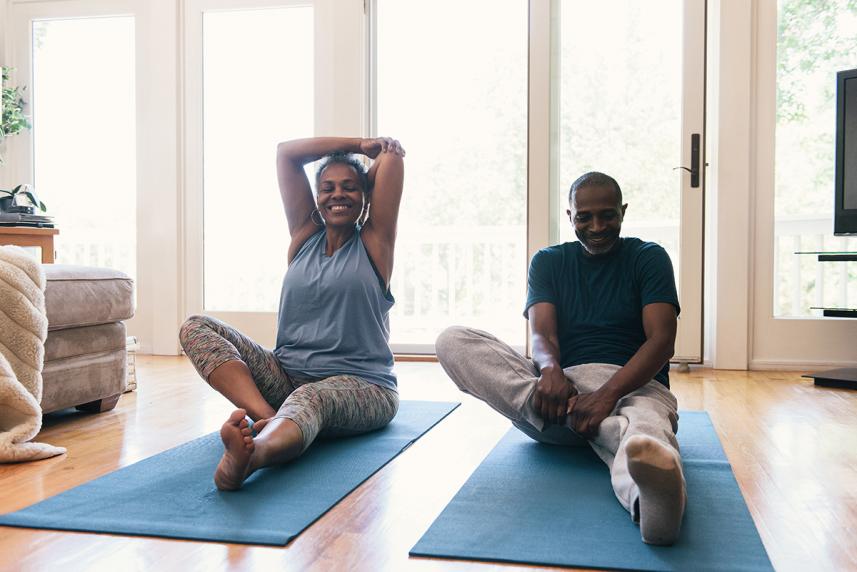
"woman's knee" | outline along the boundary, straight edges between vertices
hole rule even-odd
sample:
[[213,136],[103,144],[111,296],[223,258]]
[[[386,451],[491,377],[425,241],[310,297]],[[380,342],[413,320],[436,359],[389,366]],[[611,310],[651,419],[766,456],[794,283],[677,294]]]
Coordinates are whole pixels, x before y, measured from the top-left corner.
[[366,387],[364,382],[348,389],[327,387],[322,383],[307,383],[296,389],[278,412],[278,416],[284,415],[294,419],[297,424],[302,427],[309,426],[313,429],[312,433],[328,436],[338,436],[363,433],[384,427],[394,418],[398,410],[399,402],[397,393],[372,385]]
[[191,315],[182,325],[179,332],[179,341],[185,351],[189,342],[200,329],[210,327],[210,318],[202,315]]

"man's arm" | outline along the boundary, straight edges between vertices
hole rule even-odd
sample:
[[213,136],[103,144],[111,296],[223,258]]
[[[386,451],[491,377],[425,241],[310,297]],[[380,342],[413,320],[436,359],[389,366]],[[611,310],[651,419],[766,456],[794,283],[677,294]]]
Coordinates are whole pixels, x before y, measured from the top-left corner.
[[559,422],[565,416],[569,398],[574,392],[574,388],[565,376],[559,362],[560,356],[557,328],[556,308],[553,303],[542,302],[532,305],[528,310],[528,314],[532,336],[532,358],[540,372],[540,377],[534,395],[534,406],[546,424]]
[[619,399],[648,383],[673,355],[677,326],[677,316],[675,307],[669,303],[652,303],[643,307],[642,314],[643,324],[646,340],[625,366],[616,372],[611,379],[595,392],[574,396],[568,400],[569,423],[574,430],[584,436],[591,437],[595,435],[601,422],[611,413]]

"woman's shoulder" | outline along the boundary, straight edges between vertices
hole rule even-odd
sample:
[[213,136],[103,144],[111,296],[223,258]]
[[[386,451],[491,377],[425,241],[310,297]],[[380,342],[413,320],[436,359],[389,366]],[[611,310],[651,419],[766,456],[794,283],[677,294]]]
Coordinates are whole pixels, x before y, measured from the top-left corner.
[[290,243],[289,251],[294,253],[290,260],[290,264],[292,263],[307,252],[323,238],[324,234],[324,226],[317,228],[311,233],[303,237],[297,237],[297,240],[301,241],[299,245],[295,243],[295,238],[293,238],[291,245]]

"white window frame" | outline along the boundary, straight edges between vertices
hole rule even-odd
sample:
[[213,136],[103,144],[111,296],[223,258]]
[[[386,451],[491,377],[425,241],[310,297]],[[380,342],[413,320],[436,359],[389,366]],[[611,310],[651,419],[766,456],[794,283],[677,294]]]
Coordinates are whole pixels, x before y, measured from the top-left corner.
[[[776,317],[773,312],[775,165],[776,103],[776,52],[778,9],[776,2],[758,2],[756,6],[755,29],[755,41],[756,67],[754,81],[755,101],[754,146],[756,150],[754,179],[755,191],[755,212],[754,257],[759,263],[753,265],[751,288],[754,298],[752,306],[752,333],[749,365],[750,369],[791,369],[802,370],[809,368],[853,367],[855,363],[854,349],[857,338],[857,320],[841,318],[797,317]],[[831,233],[832,227],[833,206],[831,201]]]
[[[183,269],[182,280],[184,285],[182,317],[203,313],[225,321],[264,346],[273,347],[276,335],[277,312],[242,312],[208,311],[204,310],[203,201],[203,139],[202,14],[206,11],[250,10],[294,6],[314,6],[315,100],[315,135],[362,136],[366,130],[366,106],[363,97],[353,98],[352,93],[365,93],[364,50],[353,48],[365,46],[365,17],[363,0],[189,0],[184,4],[183,19],[184,55],[182,62],[183,92],[183,161],[182,180],[185,191],[182,207],[184,227]],[[341,89],[342,85],[359,86],[357,90]],[[282,224],[287,225],[284,214]]]
[[[316,135],[375,135],[374,0],[175,0],[160,2],[141,0],[13,0],[6,4],[5,55],[17,68],[18,79],[31,75],[29,40],[22,40],[22,18],[59,18],[127,14],[135,16],[137,63],[137,139],[138,307],[136,317],[128,322],[129,332],[141,338],[143,353],[178,354],[177,329],[187,315],[202,312],[202,150],[201,11],[261,8],[312,3],[316,16],[315,29],[337,40],[324,43],[316,33]],[[529,0],[528,207],[527,251],[529,255],[559,239],[557,223],[553,214],[557,209],[556,151],[556,133],[552,133],[552,118],[556,116],[556,82],[550,81],[557,76],[556,17],[559,0]],[[276,327],[276,313],[223,313],[216,314],[264,344],[273,344]],[[31,136],[25,132],[7,145],[8,163],[3,176],[7,183],[32,176]],[[360,87],[349,92],[364,94],[358,99],[332,87],[335,77]],[[684,230],[702,233],[702,225]],[[691,311],[685,303],[683,318]]]
[[[178,312],[178,268],[177,163],[176,129],[177,121],[176,45],[168,40],[175,37],[176,15],[172,3],[140,0],[15,0],[7,6],[6,57],[16,68],[16,76],[19,83],[31,85],[32,72],[31,23],[33,19],[58,19],[132,15],[135,19],[137,134],[136,144],[137,228],[137,307],[135,317],[125,322],[128,334],[137,336],[141,343],[141,353],[177,354],[176,319]],[[9,181],[33,180],[33,139],[30,131],[25,131],[10,142],[8,162]],[[58,223],[62,234],[62,221]]]
[[[701,363],[703,359],[703,318],[704,218],[706,150],[705,146],[706,0],[684,0],[683,37],[683,71],[681,165],[691,167],[691,133],[700,133],[700,187],[691,189],[689,175],[683,175],[681,188],[680,285],[679,297],[682,305],[673,362]],[[530,0],[529,140],[528,211],[528,262],[539,249],[559,242],[559,224],[568,224],[555,215],[563,208],[559,204],[559,188],[569,185],[571,181],[558,181],[558,175],[559,25],[560,0]]]

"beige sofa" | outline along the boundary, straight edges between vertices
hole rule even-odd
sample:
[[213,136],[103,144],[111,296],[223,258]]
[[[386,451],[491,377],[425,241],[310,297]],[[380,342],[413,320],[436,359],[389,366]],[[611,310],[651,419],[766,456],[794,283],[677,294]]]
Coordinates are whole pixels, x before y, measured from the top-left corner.
[[48,320],[48,334],[45,344],[42,409],[47,413],[70,407],[96,412],[111,410],[115,406],[126,385],[126,331],[123,321],[132,317],[134,312],[134,282],[125,274],[111,269],[55,264],[45,264],[44,268],[47,280],[45,294],[46,311]]

